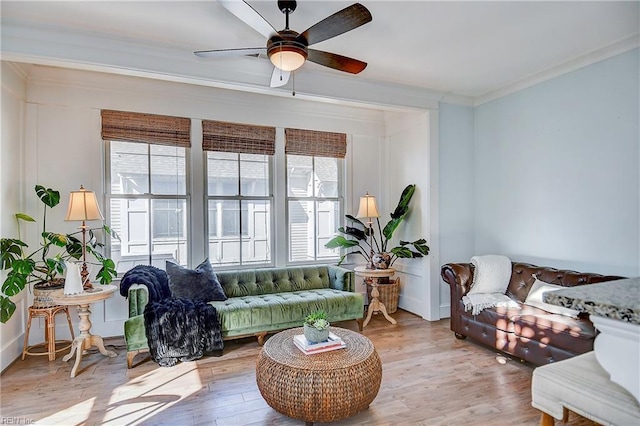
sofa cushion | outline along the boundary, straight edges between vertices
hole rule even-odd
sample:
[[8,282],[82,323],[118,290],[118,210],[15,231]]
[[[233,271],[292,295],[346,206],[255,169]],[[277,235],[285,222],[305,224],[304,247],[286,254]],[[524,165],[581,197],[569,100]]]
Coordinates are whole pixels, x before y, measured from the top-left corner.
[[[496,307],[483,309],[478,315],[472,315],[471,311],[465,312],[463,305],[460,310],[461,315],[466,317],[473,318],[474,321],[491,325],[502,331],[509,332],[513,332],[513,323],[510,318],[520,313],[520,308],[516,308]],[[458,302],[462,305],[462,302]]]
[[169,283],[173,297],[205,302],[214,301],[225,301],[227,297],[210,263],[208,257],[193,270],[174,263],[167,261],[166,266],[167,273],[169,277]]
[[519,314],[512,317],[513,325],[513,329],[516,335],[537,341],[543,344],[550,345],[575,353],[581,353],[592,350],[596,332],[591,322],[586,319],[578,319],[556,314],[551,314],[541,309],[526,306]]
[[266,294],[251,296],[232,297],[222,302],[210,302],[217,310],[222,331],[224,337],[247,335],[259,332],[280,330],[281,329],[302,326],[305,316],[316,310],[325,310],[330,322],[340,321],[363,317],[364,301],[362,294],[347,292],[326,288]]
[[227,297],[239,297],[250,296],[326,288],[330,288],[329,272],[327,266],[311,266],[307,267],[272,268],[241,271],[219,272],[218,276]]
[[544,310],[548,312],[576,318],[578,317],[579,311],[559,306],[546,303],[543,300],[543,293],[563,289],[564,287],[543,282],[536,278],[534,278],[535,280],[524,302],[527,305],[536,307]]

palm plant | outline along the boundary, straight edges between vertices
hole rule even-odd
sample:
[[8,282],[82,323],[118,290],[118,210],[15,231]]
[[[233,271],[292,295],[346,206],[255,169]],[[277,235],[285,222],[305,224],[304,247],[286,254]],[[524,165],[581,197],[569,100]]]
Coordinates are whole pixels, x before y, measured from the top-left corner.
[[[46,230],[47,210],[53,208],[60,203],[60,192],[36,184],[35,191],[37,196],[44,204],[43,222],[40,242],[38,247],[32,251],[29,250],[29,245],[22,240],[20,226],[21,221],[28,222],[36,222],[31,216],[23,213],[15,214],[17,224],[18,238],[0,238],[0,269],[9,271],[6,278],[2,284],[0,298],[0,322],[5,323],[10,319],[16,309],[16,305],[10,298],[17,295],[31,284],[44,287],[59,285],[62,280],[55,278],[64,273],[65,260],[73,259],[78,260],[82,255],[82,243],[76,236],[82,231],[66,234],[50,232]],[[99,228],[88,229],[89,239],[85,250],[96,258],[101,267],[96,276],[101,284],[109,284],[117,275],[115,264],[112,260],[101,253],[103,245],[97,241],[94,232],[99,229],[116,238],[118,237],[108,226],[104,225]]]
[[369,264],[373,264],[371,253],[390,253],[389,267],[399,258],[420,258],[428,254],[430,250],[426,243],[426,239],[422,238],[410,242],[401,240],[398,246],[389,249],[389,243],[394,233],[409,211],[409,205],[415,191],[415,184],[411,184],[404,189],[400,197],[399,202],[386,225],[382,229],[379,218],[376,218],[378,233],[376,234],[373,228],[368,227],[361,221],[351,215],[344,215],[352,226],[338,228],[339,234],[324,245],[328,248],[338,248],[345,249],[337,265],[341,265],[348,256],[354,254],[360,254]]

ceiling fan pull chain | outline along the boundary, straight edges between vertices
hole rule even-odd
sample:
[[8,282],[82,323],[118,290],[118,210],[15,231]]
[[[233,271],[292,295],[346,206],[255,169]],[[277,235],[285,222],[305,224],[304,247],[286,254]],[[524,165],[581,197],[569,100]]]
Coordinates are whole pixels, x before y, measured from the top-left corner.
[[295,72],[291,72],[292,82],[292,96],[295,96]]

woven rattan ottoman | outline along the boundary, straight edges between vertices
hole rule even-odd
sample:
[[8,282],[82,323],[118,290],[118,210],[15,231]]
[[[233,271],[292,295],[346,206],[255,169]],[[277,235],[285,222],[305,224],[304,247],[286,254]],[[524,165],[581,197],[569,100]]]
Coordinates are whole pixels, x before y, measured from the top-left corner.
[[380,359],[371,341],[361,334],[345,329],[332,327],[331,331],[342,338],[347,348],[305,356],[293,343],[293,337],[297,334],[303,334],[302,328],[292,329],[281,332],[268,339],[258,357],[256,367],[257,385],[265,401],[277,411],[289,417],[305,421],[308,425],[314,422],[331,422],[347,418],[367,408],[377,395],[382,377],[382,368]]

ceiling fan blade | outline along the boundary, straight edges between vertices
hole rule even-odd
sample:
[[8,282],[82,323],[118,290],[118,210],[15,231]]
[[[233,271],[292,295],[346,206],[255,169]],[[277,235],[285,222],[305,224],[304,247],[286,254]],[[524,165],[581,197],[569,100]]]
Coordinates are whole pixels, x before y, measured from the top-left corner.
[[266,38],[268,38],[277,32],[273,26],[249,4],[241,0],[218,0],[222,6],[248,25],[261,34]]
[[366,7],[358,3],[356,3],[339,11],[312,26],[297,37],[304,37],[310,46],[311,45],[326,40],[354,29],[371,21],[373,17]]
[[194,54],[199,57],[206,58],[220,58],[236,56],[251,55],[255,55],[266,54],[266,47],[261,48],[245,48],[227,49],[205,50],[195,51]]
[[308,60],[327,67],[354,74],[358,74],[366,68],[367,63],[358,60],[333,53],[326,52],[313,49],[308,49]]
[[281,70],[274,66],[274,70],[272,74],[270,85],[272,88],[276,87],[280,87],[285,85],[289,82],[290,72]]

